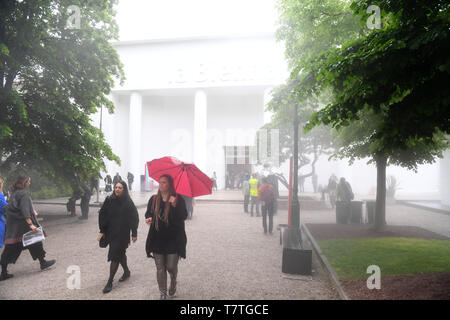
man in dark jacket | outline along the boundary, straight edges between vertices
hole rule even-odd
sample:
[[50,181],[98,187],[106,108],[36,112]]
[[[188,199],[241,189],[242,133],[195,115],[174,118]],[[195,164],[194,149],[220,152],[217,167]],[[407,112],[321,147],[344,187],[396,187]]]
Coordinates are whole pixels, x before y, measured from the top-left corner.
[[117,172],[113,179],[113,187],[115,186],[117,182],[122,181],[122,177],[120,176],[118,172]]
[[128,172],[127,177],[129,190],[131,191],[132,189],[132,184],[134,181],[134,175],[130,172]]
[[80,203],[82,215],[80,218],[81,219],[88,219],[89,208],[89,204],[91,196],[91,191],[85,183],[82,184],[83,195],[81,198],[81,203]]

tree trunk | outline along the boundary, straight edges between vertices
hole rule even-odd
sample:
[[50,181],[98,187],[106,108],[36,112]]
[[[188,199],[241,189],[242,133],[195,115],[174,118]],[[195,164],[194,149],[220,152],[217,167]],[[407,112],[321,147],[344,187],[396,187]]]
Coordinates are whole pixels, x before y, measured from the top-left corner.
[[383,232],[387,230],[386,223],[386,175],[387,157],[381,156],[376,158],[377,174],[377,186],[376,199],[375,220],[374,229],[378,232]]

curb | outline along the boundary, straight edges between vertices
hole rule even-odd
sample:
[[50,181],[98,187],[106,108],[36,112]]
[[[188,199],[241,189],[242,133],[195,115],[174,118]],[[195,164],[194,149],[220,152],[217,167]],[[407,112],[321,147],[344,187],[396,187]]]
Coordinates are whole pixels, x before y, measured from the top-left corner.
[[338,292],[339,295],[342,300],[351,300],[345,292],[342,286],[339,281],[338,277],[336,273],[329,262],[326,257],[322,252],[319,246],[311,234],[309,230],[305,224],[302,224],[302,228],[312,245],[313,249],[319,258],[320,261],[323,266],[327,269],[329,276]]

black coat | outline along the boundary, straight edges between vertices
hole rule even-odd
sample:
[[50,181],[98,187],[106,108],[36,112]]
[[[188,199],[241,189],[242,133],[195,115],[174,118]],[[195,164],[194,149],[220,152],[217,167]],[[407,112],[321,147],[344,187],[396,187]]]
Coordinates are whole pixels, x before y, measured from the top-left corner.
[[[146,243],[146,252],[148,257],[150,257],[151,253],[162,254],[170,254],[177,253],[181,258],[186,258],[186,249],[187,239],[185,231],[185,221],[188,216],[184,199],[178,193],[177,198],[177,203],[176,207],[170,207],[168,221],[168,225],[161,220],[159,220],[159,230],[156,230],[155,223],[155,215],[152,204],[154,197],[156,199],[156,195],[154,195],[150,198],[145,215],[145,219],[151,217],[153,222],[150,227]],[[163,215],[164,205],[163,200],[160,209],[160,214]]]
[[100,233],[104,233],[111,249],[120,250],[126,249],[130,243],[130,231],[132,237],[137,237],[137,232],[139,221],[138,211],[131,198],[119,198],[107,197],[104,202],[99,212],[99,223]]
[[32,230],[26,221],[28,217],[36,227],[40,226],[35,216],[31,197],[28,191],[23,189],[12,192],[11,198],[5,212],[6,219],[5,238],[5,244],[12,244],[21,242],[24,234]]

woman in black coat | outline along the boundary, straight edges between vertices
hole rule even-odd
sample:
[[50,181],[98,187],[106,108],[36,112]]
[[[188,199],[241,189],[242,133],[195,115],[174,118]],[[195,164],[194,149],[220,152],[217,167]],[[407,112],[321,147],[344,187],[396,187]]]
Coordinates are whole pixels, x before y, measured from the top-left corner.
[[2,271],[0,277],[0,281],[14,277],[7,272],[7,266],[11,263],[15,264],[20,255],[23,250],[28,249],[34,261],[39,259],[41,271],[55,264],[56,260],[45,261],[46,253],[41,242],[35,243],[24,248],[22,240],[24,234],[30,231],[35,232],[38,227],[40,227],[36,217],[37,213],[34,209],[31,197],[27,189],[31,186],[31,178],[23,175],[18,177],[13,186],[13,192],[11,196],[5,213],[6,217],[5,247],[0,260]]
[[131,231],[132,241],[136,243],[137,237],[137,232],[139,221],[138,213],[137,209],[129,195],[127,186],[125,182],[119,181],[114,186],[114,191],[112,195],[106,198],[99,212],[99,226],[100,232],[98,238],[99,242],[104,236],[109,246],[108,261],[111,261],[109,279],[103,291],[105,293],[111,292],[114,277],[118,269],[119,263],[125,272],[119,280],[121,282],[127,280],[130,276],[130,271],[127,264],[126,250],[130,243],[130,233]]
[[186,258],[186,246],[187,240],[185,230],[185,221],[187,217],[187,212],[185,203],[182,197],[176,193],[172,177],[168,175],[164,175],[160,177],[158,193],[150,198],[145,215],[146,222],[150,227],[146,243],[146,252],[148,257],[154,257],[157,270],[157,280],[162,300],[167,298],[167,273],[168,271],[171,279],[169,291],[169,296],[174,296],[176,291],[176,283],[179,257]]

